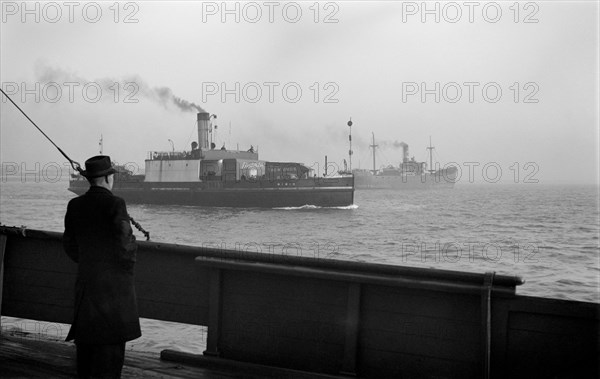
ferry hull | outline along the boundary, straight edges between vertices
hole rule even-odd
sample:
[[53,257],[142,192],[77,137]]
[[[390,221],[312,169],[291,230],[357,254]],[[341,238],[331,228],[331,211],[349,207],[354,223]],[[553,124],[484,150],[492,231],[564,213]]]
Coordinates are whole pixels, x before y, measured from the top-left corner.
[[[112,192],[116,195],[123,198],[129,203],[186,205],[224,207],[254,207],[265,208],[288,207],[299,207],[307,205],[326,207],[337,207],[353,205],[354,196],[353,178],[302,179],[285,181],[268,181],[228,182],[213,181],[193,183],[185,182],[170,182],[166,183],[154,182],[116,182]],[[89,187],[86,181],[80,180],[73,180],[70,184],[69,190],[79,195],[85,193]]]

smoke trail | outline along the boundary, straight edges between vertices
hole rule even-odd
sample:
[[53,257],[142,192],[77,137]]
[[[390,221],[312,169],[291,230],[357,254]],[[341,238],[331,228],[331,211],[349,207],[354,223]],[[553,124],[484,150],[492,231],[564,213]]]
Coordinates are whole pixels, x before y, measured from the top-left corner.
[[408,146],[409,145],[404,142],[398,142],[397,140],[392,142],[390,141],[385,141],[377,142],[377,143],[384,148],[389,148],[396,149],[408,147]]
[[138,76],[130,76],[122,79],[106,78],[101,78],[93,80],[89,80],[81,77],[72,72],[69,72],[61,68],[51,67],[38,63],[36,66],[36,80],[42,84],[54,82],[60,84],[69,83],[76,83],[81,86],[90,83],[94,83],[100,86],[103,92],[108,94],[102,98],[109,99],[113,99],[116,84],[120,85],[119,89],[126,95],[130,94],[133,99],[141,96],[162,105],[167,108],[171,105],[184,112],[205,112],[201,106],[174,95],[171,89],[167,87],[152,87],[145,81]]
[[171,89],[167,87],[157,87],[149,90],[150,98],[152,95],[152,91],[154,91],[162,103],[165,104],[171,103],[178,107],[181,111],[205,112],[200,106],[196,104],[180,98],[174,95]]

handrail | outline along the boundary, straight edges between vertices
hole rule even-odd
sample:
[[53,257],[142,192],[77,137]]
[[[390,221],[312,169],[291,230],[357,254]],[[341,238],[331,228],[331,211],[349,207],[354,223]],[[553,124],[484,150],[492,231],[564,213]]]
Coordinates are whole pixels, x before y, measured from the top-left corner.
[[[254,272],[259,272],[275,274],[300,276],[318,279],[324,279],[399,287],[414,289],[423,289],[464,293],[481,293],[482,289],[482,284],[474,284],[414,278],[398,276],[382,275],[373,275],[368,273],[354,272],[347,272],[339,270],[312,268],[297,266],[283,266],[279,264],[251,262],[242,262],[224,258],[217,258],[199,256],[195,258],[195,262],[200,265],[215,268],[237,270],[250,270]],[[508,287],[490,287],[490,290],[507,294],[514,294],[514,288]]]
[[[320,269],[332,269],[344,272],[353,272],[363,275],[377,274],[377,276],[386,275],[396,277],[400,276],[417,280],[436,280],[459,281],[467,283],[480,290],[485,274],[469,272],[404,266],[397,266],[386,264],[357,262],[317,257],[308,257],[250,252],[208,247],[199,247],[151,241],[137,241],[141,250],[168,250],[172,254],[184,254],[194,258],[198,256],[234,260],[240,262],[253,262],[284,265],[299,266]],[[44,238],[62,240],[62,233],[58,232],[43,231],[32,229],[8,227],[0,225],[0,234],[13,234],[38,238]],[[518,276],[495,275],[494,280],[495,285],[505,287],[514,287],[520,285],[526,281]]]

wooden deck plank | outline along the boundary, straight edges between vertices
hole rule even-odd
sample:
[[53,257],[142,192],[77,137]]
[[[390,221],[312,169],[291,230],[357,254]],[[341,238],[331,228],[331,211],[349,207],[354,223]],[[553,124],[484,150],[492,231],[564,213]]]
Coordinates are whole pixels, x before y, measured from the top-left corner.
[[[1,378],[71,378],[76,377],[75,355],[75,344],[57,341],[37,340],[31,337],[10,336],[5,333],[0,339],[0,365],[2,369]],[[222,369],[218,370],[190,366],[177,363],[161,361],[158,353],[154,353],[126,351],[125,362],[122,373],[122,378],[212,378],[221,379],[242,378],[242,373]]]
[[[123,378],[223,379],[243,378],[248,379],[273,378],[301,379],[318,378],[340,378],[336,376],[331,376],[308,372],[296,371],[239,362],[216,359],[209,359],[205,362],[190,362],[190,364],[161,359],[159,353],[126,350],[125,362],[122,373]],[[32,334],[23,335],[7,333],[1,333],[0,338],[0,378],[71,378],[76,377],[75,345],[69,342],[41,339],[38,335]]]

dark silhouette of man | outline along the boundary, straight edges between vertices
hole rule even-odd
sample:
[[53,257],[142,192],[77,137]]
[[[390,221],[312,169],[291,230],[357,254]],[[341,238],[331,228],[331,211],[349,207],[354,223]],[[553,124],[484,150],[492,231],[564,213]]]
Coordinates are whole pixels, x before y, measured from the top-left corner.
[[70,201],[67,208],[63,241],[66,254],[79,265],[75,289],[74,318],[66,340],[74,340],[77,348],[77,373],[80,378],[100,377],[105,378],[119,378],[124,361],[125,343],[141,336],[134,283],[134,267],[137,247],[124,200],[111,194],[115,171],[109,156],[95,156],[85,162],[86,170],[81,173],[90,181],[90,188],[86,193]]

